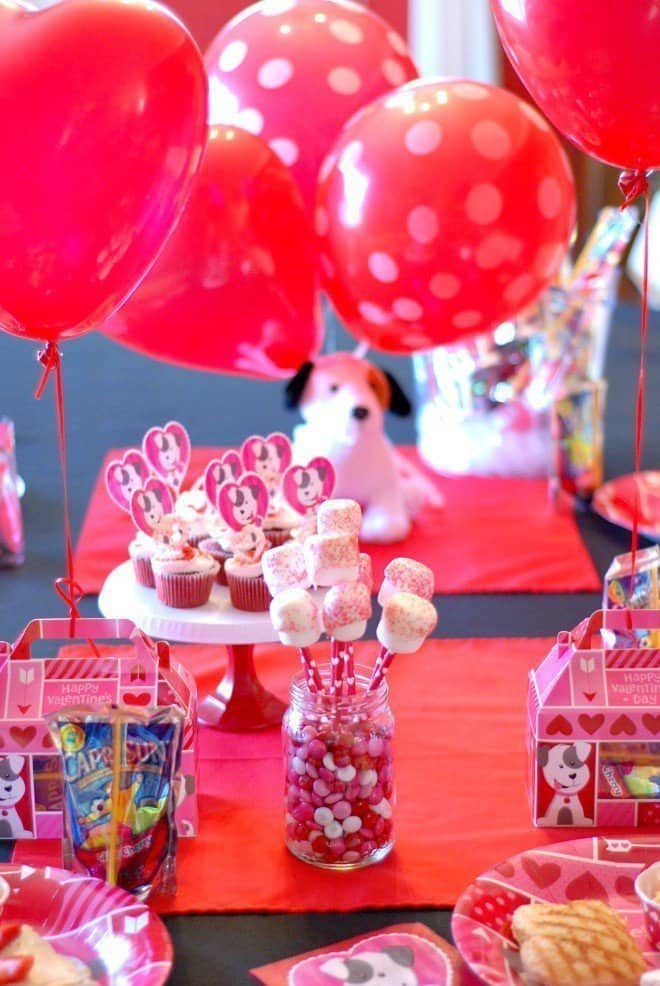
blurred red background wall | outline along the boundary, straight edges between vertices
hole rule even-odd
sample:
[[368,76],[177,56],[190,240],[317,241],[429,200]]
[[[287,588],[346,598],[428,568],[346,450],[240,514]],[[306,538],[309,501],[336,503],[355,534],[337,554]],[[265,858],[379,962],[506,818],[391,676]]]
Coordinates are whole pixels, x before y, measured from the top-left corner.
[[[249,0],[165,0],[171,8],[175,10],[190,30],[203,50],[207,47],[214,36],[227,21],[237,13],[250,5]],[[407,0],[371,0],[366,5],[384,17],[405,36],[407,31]]]

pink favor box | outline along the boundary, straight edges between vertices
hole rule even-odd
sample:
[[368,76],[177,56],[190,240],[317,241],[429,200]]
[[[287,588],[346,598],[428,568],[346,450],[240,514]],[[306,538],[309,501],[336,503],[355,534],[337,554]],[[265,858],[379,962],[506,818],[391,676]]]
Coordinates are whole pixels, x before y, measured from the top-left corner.
[[563,632],[542,664],[529,674],[528,715],[529,792],[535,826],[620,826],[641,828],[660,825],[660,650],[652,646],[620,646],[616,641],[634,639],[656,640],[656,634],[638,632],[660,628],[660,611],[648,610],[597,611],[571,632]]
[[31,622],[13,645],[0,641],[0,774],[5,792],[12,788],[0,807],[0,838],[59,838],[63,835],[61,763],[43,716],[68,706],[120,704],[137,708],[176,705],[185,713],[184,741],[178,784],[176,819],[178,832],[182,837],[198,834],[197,777],[197,696],[195,682],[188,670],[170,658],[169,644],[153,641],[128,621],[96,619],[75,620],[76,638],[122,642],[129,640],[135,649],[128,656],[124,646],[119,657],[106,652],[98,658],[90,647],[88,657],[31,659],[30,648],[37,640],[71,640],[71,621],[52,619]]

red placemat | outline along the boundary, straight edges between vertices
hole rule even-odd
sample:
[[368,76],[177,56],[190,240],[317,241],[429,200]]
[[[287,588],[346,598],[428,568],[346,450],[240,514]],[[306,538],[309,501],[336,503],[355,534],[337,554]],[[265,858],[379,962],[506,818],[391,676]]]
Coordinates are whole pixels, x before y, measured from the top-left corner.
[[[383,863],[350,873],[331,873],[298,861],[285,849],[282,795],[282,755],[279,729],[250,734],[227,734],[201,727],[200,832],[198,838],[180,840],[178,896],[157,906],[166,913],[253,911],[344,911],[372,908],[451,906],[471,879],[497,862],[533,846],[583,834],[579,829],[537,830],[532,827],[526,793],[525,704],[528,671],[547,654],[551,639],[429,640],[420,654],[396,659],[390,673],[392,703],[396,717],[395,775],[397,784],[396,847]],[[256,648],[256,666],[265,685],[285,699],[290,677],[297,667],[296,652],[277,646]],[[195,671],[201,695],[214,688],[220,675],[218,648],[176,646],[172,651]],[[25,841],[17,843],[13,861],[35,865],[55,864],[58,845]],[[371,660],[376,645],[361,644],[358,653]]]
[[[559,514],[549,506],[546,480],[539,480],[462,477],[458,478],[439,477],[424,468],[412,447],[400,450],[435,483],[446,499],[444,510],[426,510],[417,518],[410,538],[397,544],[385,546],[368,545],[378,585],[387,561],[399,555],[414,557],[434,569],[437,593],[538,592],[600,591],[601,582],[571,514]],[[95,485],[75,553],[76,578],[89,595],[99,592],[108,573],[127,558],[127,546],[133,535],[131,520],[112,503],[105,490],[104,476],[107,463],[123,452],[112,449],[106,456]],[[194,448],[189,476],[195,481],[217,449]]]

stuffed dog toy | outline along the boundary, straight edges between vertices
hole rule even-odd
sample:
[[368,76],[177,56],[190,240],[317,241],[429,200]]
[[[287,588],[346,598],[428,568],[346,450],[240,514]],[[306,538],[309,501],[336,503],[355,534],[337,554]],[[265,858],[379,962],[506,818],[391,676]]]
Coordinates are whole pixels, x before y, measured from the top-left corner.
[[325,456],[333,463],[336,473],[335,496],[356,499],[363,508],[362,538],[368,542],[390,543],[404,539],[410,532],[413,517],[425,501],[430,501],[436,506],[442,506],[442,500],[428,481],[398,457],[384,430],[384,418],[387,410],[400,417],[411,414],[411,404],[396,380],[389,374],[359,356],[342,352],[320,356],[314,363],[306,362],[286,387],[285,402],[289,409],[298,408],[305,422],[294,429],[294,461],[304,463],[318,456]]

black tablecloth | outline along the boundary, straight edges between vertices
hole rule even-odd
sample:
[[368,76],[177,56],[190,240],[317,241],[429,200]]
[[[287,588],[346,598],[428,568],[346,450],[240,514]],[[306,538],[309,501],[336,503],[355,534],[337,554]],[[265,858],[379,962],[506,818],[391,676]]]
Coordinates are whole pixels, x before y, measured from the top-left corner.
[[[282,407],[282,385],[182,370],[133,354],[95,333],[64,345],[64,367],[68,432],[69,476],[73,529],[78,532],[102,457],[108,448],[134,444],[148,427],[177,417],[188,427],[194,444],[235,445],[252,431],[290,430],[297,419]],[[40,374],[35,345],[0,333],[0,412],[16,421],[19,468],[27,483],[24,511],[28,556],[22,569],[0,571],[0,639],[13,639],[29,618],[62,615],[62,606],[52,589],[53,580],[64,573],[62,542],[62,503],[53,394],[49,391],[39,403],[31,398]],[[201,986],[236,986],[250,982],[248,968],[399,921],[421,920],[447,936],[448,912],[375,912],[346,914],[191,916],[167,919],[177,954],[171,983]],[[493,595],[455,596],[441,600],[441,634],[454,637],[481,635],[503,636],[550,635],[572,626],[600,604],[597,594]],[[609,390],[606,423],[606,476],[610,477],[631,471],[633,460],[633,414],[639,347],[639,312],[635,306],[623,306],[616,312],[608,361]],[[660,469],[660,439],[657,390],[660,385],[660,317],[654,315],[650,325],[647,371],[647,420],[644,467]],[[629,548],[629,535],[587,512],[578,516],[579,527],[600,572],[604,573],[613,555]],[[414,390],[410,360],[382,357],[376,361],[394,372],[408,391]],[[397,419],[390,422],[390,434],[397,443],[414,442],[414,421]],[[88,616],[97,613],[94,599],[86,599],[80,608]]]

